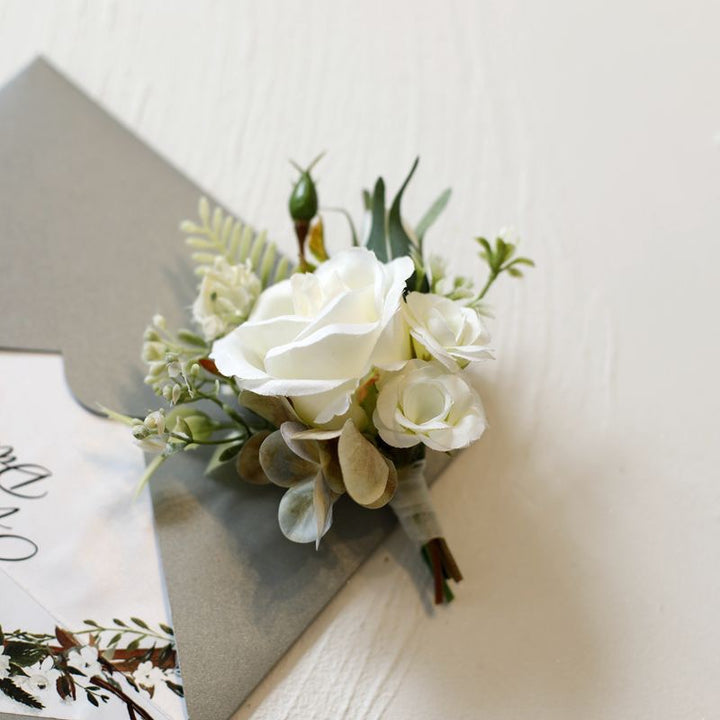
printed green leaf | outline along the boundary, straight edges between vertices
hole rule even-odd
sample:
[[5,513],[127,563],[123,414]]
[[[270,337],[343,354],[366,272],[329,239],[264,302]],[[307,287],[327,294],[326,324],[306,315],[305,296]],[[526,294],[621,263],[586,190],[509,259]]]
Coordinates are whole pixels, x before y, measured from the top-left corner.
[[184,697],[184,691],[182,686],[178,684],[172,682],[166,679],[165,681],[166,686],[174,693],[180,697]]
[[174,636],[174,632],[172,628],[166,624],[160,623],[159,626],[162,631],[171,636]]
[[394,199],[390,211],[388,221],[388,228],[391,259],[410,255],[413,243],[402,224],[401,211],[401,203],[403,194],[419,163],[419,156],[414,162],[409,173]]
[[12,699],[26,706],[37,709],[44,709],[44,705],[33,696],[18,686],[9,678],[0,679],[0,691]]
[[[123,628],[127,627],[126,623],[119,619],[115,618],[114,617],[113,622],[116,626],[123,627]],[[88,621],[84,621],[88,624],[91,624],[97,627],[98,627],[96,623],[89,623]]]
[[131,617],[130,620],[135,624],[141,628],[146,630],[150,630],[147,624],[141,619],[135,617]]
[[385,202],[385,186],[382,177],[379,177],[375,185],[372,200],[372,213],[371,228],[367,243],[367,248],[375,253],[376,257],[382,262],[387,262],[388,258],[388,253],[386,233]]
[[11,641],[6,644],[4,650],[4,654],[10,657],[12,662],[21,667],[27,667],[40,661],[46,657],[47,651],[42,647],[29,643],[18,641]]
[[93,706],[98,707],[99,703],[96,697],[88,691],[86,691],[86,697],[87,699]]

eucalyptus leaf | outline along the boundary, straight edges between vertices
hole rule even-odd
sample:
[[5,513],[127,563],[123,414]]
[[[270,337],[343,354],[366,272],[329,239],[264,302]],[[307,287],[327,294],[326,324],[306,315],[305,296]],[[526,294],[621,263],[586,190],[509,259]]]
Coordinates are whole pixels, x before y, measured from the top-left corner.
[[338,455],[344,483],[348,493],[353,500],[362,506],[375,508],[386,504],[392,496],[397,484],[396,474],[393,482],[393,467],[373,444],[363,436],[351,420],[347,420],[344,426],[338,442]]
[[260,395],[247,390],[242,390],[237,398],[240,405],[245,407],[257,415],[278,428],[285,422],[290,421],[297,421],[297,416],[286,398]]
[[266,484],[270,482],[260,463],[259,456],[260,447],[266,438],[270,435],[270,431],[262,431],[252,435],[244,445],[237,456],[236,463],[236,468],[239,476],[246,482],[257,485]]
[[338,443],[335,441],[318,442],[320,457],[320,466],[322,470],[324,480],[330,489],[338,496],[344,494],[346,491],[338,456]]
[[299,543],[306,543],[315,542],[329,529],[332,519],[332,513],[328,513],[327,521],[322,533],[319,534],[314,502],[316,478],[312,477],[289,488],[280,501],[278,512],[278,518],[281,531],[289,540]]
[[313,439],[299,439],[298,435],[309,428],[300,422],[285,422],[280,428],[282,436],[286,444],[295,454],[313,464],[319,464],[320,458],[317,441]]
[[271,482],[282,487],[288,487],[314,478],[319,470],[318,465],[302,458],[295,454],[287,445],[280,431],[274,431],[264,439],[260,447],[259,456],[260,465]]
[[313,490],[313,504],[316,522],[316,530],[317,536],[315,541],[317,550],[322,537],[329,528],[332,522],[332,510],[333,504],[337,496],[332,493],[324,481],[321,472],[315,479]]

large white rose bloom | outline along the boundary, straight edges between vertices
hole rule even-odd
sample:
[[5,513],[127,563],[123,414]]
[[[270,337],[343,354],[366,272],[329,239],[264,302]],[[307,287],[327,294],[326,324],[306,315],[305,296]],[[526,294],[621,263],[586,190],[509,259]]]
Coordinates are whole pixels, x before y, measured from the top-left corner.
[[481,399],[463,377],[463,373],[450,373],[441,364],[416,359],[407,363],[400,372],[392,373],[381,379],[378,385],[379,392],[373,420],[381,438],[389,445],[400,448],[411,447],[422,442],[429,448],[439,451],[447,451],[466,447],[480,437],[487,426]]
[[375,367],[397,369],[411,356],[409,335],[400,310],[402,294],[414,267],[410,258],[404,257],[382,264],[372,252],[363,248],[352,248],[335,255],[311,274],[298,274],[269,288],[262,293],[248,321],[213,344],[211,356],[222,375],[237,377],[241,386],[258,394],[290,397],[302,419],[312,425],[324,425],[348,412],[351,396],[361,380]]
[[417,357],[426,360],[434,358],[453,371],[466,366],[470,362],[492,357],[488,345],[490,339],[489,334],[476,311],[450,299],[435,294],[412,292],[407,295],[404,309]]
[[200,326],[206,340],[211,341],[223,335],[247,319],[261,290],[260,280],[252,271],[250,262],[231,266],[223,256],[215,257],[214,265],[205,272],[200,286],[199,293],[192,307],[193,318]]

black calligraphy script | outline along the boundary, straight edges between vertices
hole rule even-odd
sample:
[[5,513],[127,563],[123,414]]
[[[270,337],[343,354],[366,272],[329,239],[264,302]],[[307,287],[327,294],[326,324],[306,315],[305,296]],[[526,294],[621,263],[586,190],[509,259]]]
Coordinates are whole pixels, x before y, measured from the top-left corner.
[[[0,445],[0,561],[15,562],[29,560],[38,553],[39,547],[34,541],[27,537],[12,532],[13,528],[12,522],[17,520],[24,502],[41,499],[47,495],[44,481],[53,475],[48,469],[38,464],[18,461],[11,446]],[[11,504],[4,507],[3,500]]]

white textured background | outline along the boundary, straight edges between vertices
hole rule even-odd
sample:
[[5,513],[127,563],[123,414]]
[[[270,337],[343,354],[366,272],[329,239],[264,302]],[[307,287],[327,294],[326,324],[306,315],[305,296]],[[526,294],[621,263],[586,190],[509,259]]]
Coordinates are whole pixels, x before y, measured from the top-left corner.
[[[391,543],[364,567],[252,696],[237,718],[590,719],[720,719],[720,419],[718,292],[720,248],[720,5],[717,1],[487,0],[480,2],[148,2],[36,2],[0,0],[0,82],[41,52],[139,135],[227,205],[293,248],[284,208],[290,181],[289,156],[306,163],[321,148],[331,151],[319,169],[323,202],[361,210],[357,188],[369,185],[380,171],[395,188],[417,152],[423,160],[407,198],[407,215],[414,220],[439,190],[452,183],[455,197],[427,243],[451,255],[455,269],[480,270],[471,238],[509,223],[517,227],[538,267],[525,282],[506,281],[495,294],[497,363],[487,367],[485,399],[493,428],[480,444],[460,457],[433,492],[465,577],[453,606],[432,613],[420,600],[415,582],[425,582],[425,569],[401,541]],[[335,248],[345,241],[343,224],[332,222]]]

